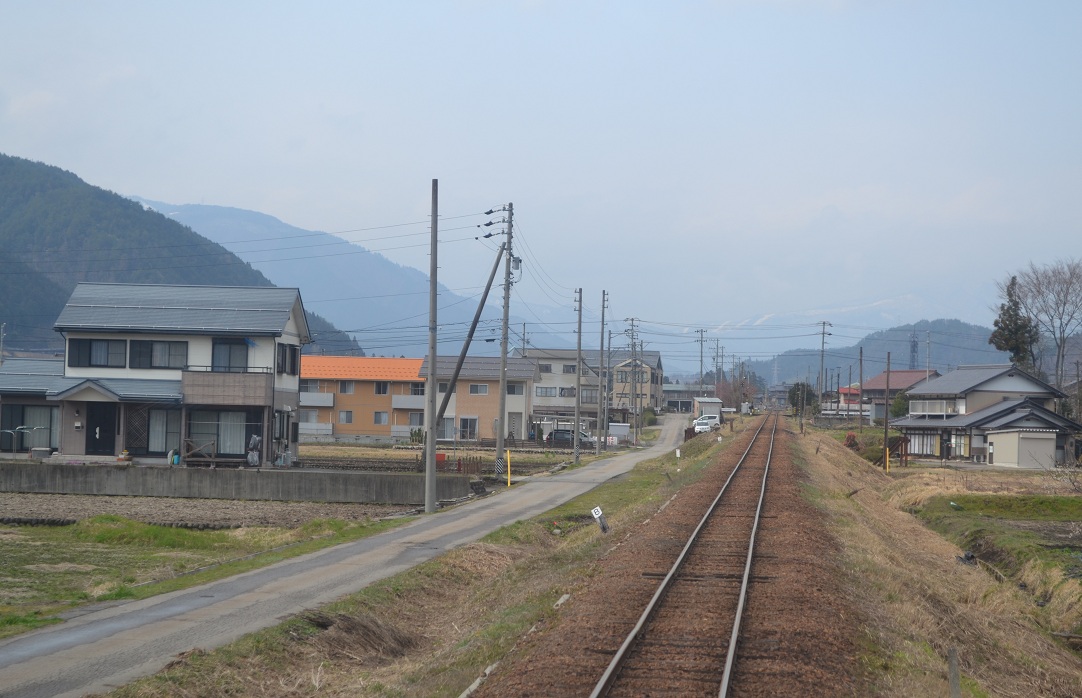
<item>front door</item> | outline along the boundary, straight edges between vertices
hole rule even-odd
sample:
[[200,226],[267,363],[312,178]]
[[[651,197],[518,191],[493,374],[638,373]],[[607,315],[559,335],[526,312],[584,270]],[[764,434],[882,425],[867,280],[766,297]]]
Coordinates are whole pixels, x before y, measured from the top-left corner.
[[115,440],[117,425],[117,404],[104,402],[87,402],[87,418],[85,454],[90,455],[115,455]]

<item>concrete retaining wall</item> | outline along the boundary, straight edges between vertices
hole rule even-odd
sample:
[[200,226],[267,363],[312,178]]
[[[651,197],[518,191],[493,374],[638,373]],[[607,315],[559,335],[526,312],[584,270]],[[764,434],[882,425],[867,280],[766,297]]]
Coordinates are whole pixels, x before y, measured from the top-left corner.
[[[21,463],[0,463],[0,491],[12,492],[255,500],[343,502],[424,505],[424,475],[415,473],[317,472],[298,470],[251,470],[57,464],[33,462]],[[461,475],[439,475],[437,479],[437,500],[463,498],[470,493],[469,478]]]

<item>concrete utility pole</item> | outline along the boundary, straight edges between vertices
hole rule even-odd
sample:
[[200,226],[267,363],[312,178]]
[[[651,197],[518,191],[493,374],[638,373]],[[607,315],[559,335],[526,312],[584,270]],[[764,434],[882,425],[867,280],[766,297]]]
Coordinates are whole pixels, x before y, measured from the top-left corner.
[[699,388],[700,396],[704,396],[703,382],[704,374],[704,360],[703,353],[705,341],[704,335],[706,330],[704,329],[698,329],[693,331],[699,334],[699,339],[695,341],[700,344],[700,359]]
[[[636,318],[625,318],[625,321],[630,323],[629,335],[630,337],[630,367],[629,382],[631,389],[628,401],[628,407],[629,415],[634,412],[633,407],[636,401],[637,383],[636,358],[635,356],[636,342],[636,332],[635,328]],[[635,445],[638,445],[638,420],[635,420],[632,434]]]
[[885,471],[889,473],[890,462],[889,461],[889,443],[888,439],[890,408],[890,377],[891,367],[890,369],[891,356],[890,352],[887,352],[886,359],[886,370],[885,374],[886,378],[885,398],[884,427],[883,433],[884,441],[884,461]]
[[509,322],[509,314],[513,252],[512,244],[513,232],[513,203],[508,203],[506,208],[507,212],[506,247],[504,290],[502,317],[499,386],[498,411],[495,424],[496,432],[496,459],[504,458],[506,427],[505,423],[506,415],[507,365]]
[[426,427],[425,456],[425,513],[434,513],[436,508],[436,457],[437,375],[436,371],[437,357],[437,280],[438,266],[437,262],[438,220],[438,180],[433,178],[431,192],[430,283],[429,296],[429,330],[428,353],[429,363],[426,387],[426,396],[428,420]]
[[607,413],[607,375],[605,351],[605,312],[607,304],[607,291],[603,290],[601,308],[601,328],[598,377],[598,403],[597,412],[598,416],[597,435],[595,446],[595,454],[600,456],[603,433],[607,432],[607,421],[604,417]]
[[825,339],[830,333],[826,332],[826,328],[833,325],[826,321],[821,321],[821,340],[820,361],[819,374],[817,382],[817,405],[821,406],[822,398],[822,393],[824,377],[824,365]]
[[576,365],[575,394],[575,425],[573,434],[574,454],[574,463],[578,464],[580,460],[581,404],[581,382],[583,362],[582,357],[582,288],[576,289],[577,322],[576,338],[577,342]]

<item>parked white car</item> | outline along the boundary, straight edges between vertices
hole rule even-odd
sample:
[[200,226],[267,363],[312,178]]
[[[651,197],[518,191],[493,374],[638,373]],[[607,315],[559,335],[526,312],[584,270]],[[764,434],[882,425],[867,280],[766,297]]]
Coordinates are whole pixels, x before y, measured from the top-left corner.
[[696,434],[710,431],[713,429],[720,429],[721,424],[719,415],[704,415],[693,421],[694,431]]

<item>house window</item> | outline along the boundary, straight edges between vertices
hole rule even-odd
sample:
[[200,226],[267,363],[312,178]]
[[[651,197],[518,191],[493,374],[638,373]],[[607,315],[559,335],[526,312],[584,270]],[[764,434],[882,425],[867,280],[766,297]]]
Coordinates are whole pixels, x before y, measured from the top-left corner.
[[374,384],[374,394],[379,395],[385,395],[389,394],[389,385],[390,385],[388,381],[376,381]]
[[573,374],[577,373],[576,369],[576,365],[572,364],[564,364],[563,367],[563,374]]
[[409,412],[409,426],[412,428],[419,428],[424,427],[424,412]]
[[410,384],[410,395],[415,396],[421,396],[425,395],[425,383],[415,382]]
[[214,339],[212,350],[212,372],[246,372],[248,364],[248,342],[244,340],[236,340]]
[[298,421],[301,423],[318,423],[318,410],[312,409],[300,409],[298,412]]
[[306,392],[310,393],[319,392],[320,386],[318,380],[308,379],[301,379],[299,382],[299,392]]
[[[449,382],[439,382],[438,385],[438,392],[443,393],[447,392],[449,386]],[[452,391],[453,393],[457,391]]]
[[440,421],[437,428],[437,439],[451,440],[455,439],[454,418],[443,417]]
[[187,365],[187,357],[188,343],[183,341],[153,341],[131,340],[129,351],[129,367],[134,368],[146,369],[150,368],[173,369],[184,369]]
[[552,373],[552,365],[543,363],[538,365],[539,373]]
[[[0,452],[25,451],[35,447],[59,448],[59,408],[55,406],[37,406],[6,403],[0,406],[0,429],[5,430],[0,432]],[[17,427],[27,427],[22,431],[17,431]]]
[[595,388],[584,388],[582,391],[581,401],[586,404],[597,404],[599,396],[599,389]]
[[148,430],[147,453],[164,454],[171,450],[175,451],[180,449],[181,414],[179,410],[150,409],[148,415]]
[[127,350],[126,341],[122,340],[87,339],[69,339],[68,362],[69,367],[111,367],[124,368]]
[[560,387],[559,390],[559,396],[562,397],[568,397],[568,398],[576,396],[576,389],[573,387]]
[[352,424],[353,420],[353,412],[350,410],[340,410],[338,413],[338,424]]
[[219,411],[193,410],[190,415],[188,433],[198,451],[208,455],[215,451],[218,455],[241,456],[246,455],[246,447],[253,435],[262,435],[262,410],[250,411]]
[[618,370],[617,373],[617,382],[621,383],[625,383],[629,382],[629,372],[625,370]]
[[477,440],[477,433],[478,419],[475,417],[461,417],[459,420],[459,438],[463,440]]
[[348,380],[344,381],[339,381],[339,388],[338,392],[341,394],[354,394],[354,381]]
[[535,397],[557,397],[557,388],[554,386],[549,387],[539,386],[535,386]]
[[374,418],[373,423],[376,425],[387,425],[389,422],[388,415],[389,413],[385,411],[378,411],[374,413]]
[[487,395],[489,386],[486,384],[470,384],[470,395]]
[[299,375],[300,353],[300,346],[284,344],[277,344],[276,369],[277,373],[291,375]]
[[516,395],[520,396],[525,394],[525,388],[524,384],[520,383],[507,383],[507,395]]

